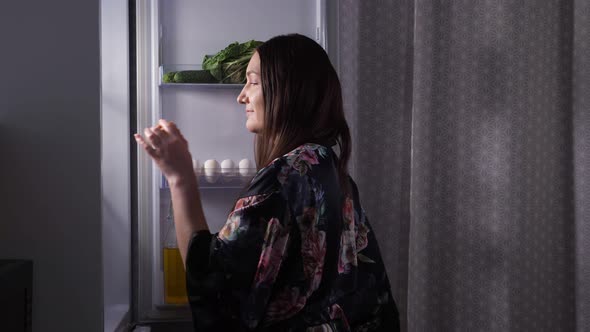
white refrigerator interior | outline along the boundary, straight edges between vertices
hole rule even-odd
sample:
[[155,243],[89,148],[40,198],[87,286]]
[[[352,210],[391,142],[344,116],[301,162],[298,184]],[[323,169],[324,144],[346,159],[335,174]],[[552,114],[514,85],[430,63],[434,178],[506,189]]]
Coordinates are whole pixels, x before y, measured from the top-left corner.
[[[325,0],[253,0],[249,1],[227,0],[139,0],[136,7],[137,41],[137,130],[154,125],[159,118],[174,121],[188,140],[191,154],[202,166],[206,160],[213,159],[220,163],[229,158],[235,166],[222,173],[206,173],[202,170],[198,176],[202,201],[207,221],[212,232],[216,232],[223,226],[236,198],[256,170],[238,170],[240,160],[247,159],[254,165],[253,143],[255,138],[245,127],[246,118],[245,106],[237,103],[236,98],[244,85],[238,84],[162,84],[162,73],[170,69],[184,69],[199,68],[205,55],[215,54],[233,42],[245,42],[251,40],[265,41],[278,34],[299,33],[308,36],[326,48],[326,11]],[[134,296],[137,319],[141,322],[168,320],[185,320],[190,318],[187,303],[172,303],[166,300],[163,250],[170,238],[168,231],[172,222],[169,217],[169,192],[161,175],[146,155],[140,151],[138,155],[138,219]]]

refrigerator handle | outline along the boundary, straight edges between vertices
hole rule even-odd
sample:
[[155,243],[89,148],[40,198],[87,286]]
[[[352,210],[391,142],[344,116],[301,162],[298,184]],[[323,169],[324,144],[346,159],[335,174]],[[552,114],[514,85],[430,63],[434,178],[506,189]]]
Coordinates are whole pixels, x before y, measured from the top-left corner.
[[162,51],[163,53],[162,45],[163,27],[161,24],[159,24],[158,29],[158,66],[160,67],[163,65],[162,60],[163,56]]
[[328,47],[326,37],[327,14],[326,5],[326,0],[316,0],[316,29],[315,38],[318,43],[328,52]]

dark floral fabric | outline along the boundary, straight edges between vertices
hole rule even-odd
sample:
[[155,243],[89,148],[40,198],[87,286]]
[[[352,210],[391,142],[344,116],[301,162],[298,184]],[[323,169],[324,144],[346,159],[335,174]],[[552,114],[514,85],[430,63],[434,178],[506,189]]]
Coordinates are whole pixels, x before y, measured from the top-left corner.
[[259,171],[237,201],[223,228],[216,235],[206,231],[196,232],[190,240],[186,263],[187,287],[195,331],[399,331],[398,312],[390,291],[390,286],[373,232],[359,201],[357,186],[349,176],[352,194],[345,195],[340,187],[336,165],[337,156],[331,148],[316,144],[305,144],[273,161]]

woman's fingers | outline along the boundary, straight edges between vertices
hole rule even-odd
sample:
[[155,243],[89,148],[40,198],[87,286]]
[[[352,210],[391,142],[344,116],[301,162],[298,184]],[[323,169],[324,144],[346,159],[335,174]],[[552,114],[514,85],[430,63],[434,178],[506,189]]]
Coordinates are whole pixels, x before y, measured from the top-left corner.
[[159,125],[154,126],[151,128],[150,129],[156,134],[160,136],[164,136],[169,134],[162,125],[158,124]]
[[148,154],[157,159],[160,155],[159,149],[162,148],[166,149],[169,144],[177,138],[186,143],[186,141],[174,123],[161,119],[160,119],[158,124],[149,128],[144,128],[144,135],[136,134],[134,136],[138,144],[142,145]]
[[179,131],[178,130],[174,124],[163,119],[160,119],[159,121],[159,125],[162,129],[163,130],[169,134],[174,134],[172,135],[178,134]]
[[145,150],[153,159],[166,178],[193,175],[190,153],[188,150],[188,144],[174,123],[169,122],[165,120],[160,120],[158,124],[152,127],[144,129],[144,135],[136,134],[134,136],[138,144],[142,146]]
[[186,141],[179,129],[177,127],[175,123],[171,121],[167,121],[163,119],[160,119],[159,122],[160,124],[167,133],[174,136],[178,136],[180,139],[186,143]]
[[162,142],[160,135],[159,135],[150,128],[145,128],[144,131],[145,140],[149,145],[155,149],[159,148],[158,147]]
[[142,146],[147,153],[151,156],[155,158],[156,157],[155,153],[156,151],[151,145],[147,143],[141,135],[137,134],[134,135],[134,136],[138,144]]

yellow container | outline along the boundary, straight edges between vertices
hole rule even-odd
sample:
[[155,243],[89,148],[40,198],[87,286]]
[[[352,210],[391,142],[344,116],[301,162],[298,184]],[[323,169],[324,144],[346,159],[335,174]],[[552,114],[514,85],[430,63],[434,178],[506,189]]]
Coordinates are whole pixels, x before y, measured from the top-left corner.
[[170,248],[166,247],[164,250],[164,284],[165,302],[169,304],[184,304],[188,303],[186,288],[186,281],[185,272],[180,253],[178,248]]
[[186,289],[186,274],[178,246],[177,241],[173,214],[172,201],[170,200],[168,208],[168,214],[166,217],[166,221],[168,225],[164,239],[163,248],[164,300],[166,304],[188,304],[188,299]]

